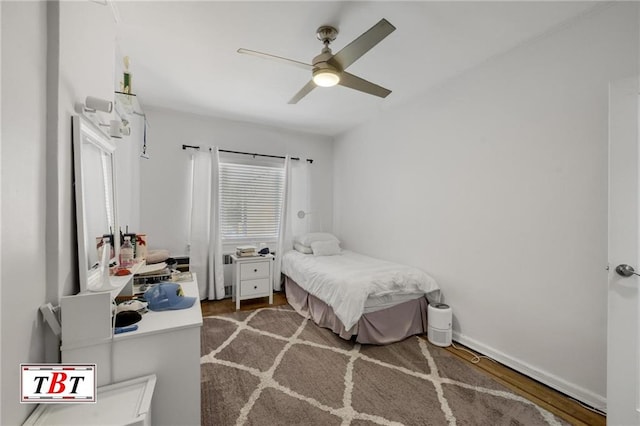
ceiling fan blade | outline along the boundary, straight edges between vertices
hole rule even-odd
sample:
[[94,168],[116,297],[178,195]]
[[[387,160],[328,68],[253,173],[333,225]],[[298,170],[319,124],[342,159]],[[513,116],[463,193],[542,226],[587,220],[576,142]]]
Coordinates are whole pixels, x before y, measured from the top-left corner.
[[383,18],[376,24],[349,44],[342,49],[331,58],[328,62],[332,65],[339,67],[339,69],[344,70],[395,30],[396,28],[385,19]]
[[385,88],[370,82],[347,72],[342,72],[340,80],[338,84],[342,86],[346,87],[379,97],[386,98],[392,91]]
[[238,48],[237,52],[242,54],[246,54],[263,58],[268,59],[274,60],[299,67],[304,69],[308,71],[313,70],[313,66],[302,62],[269,54],[252,50],[242,48]]
[[299,101],[316,87],[316,85],[311,79],[303,88],[294,95],[288,103],[289,104],[295,104]]

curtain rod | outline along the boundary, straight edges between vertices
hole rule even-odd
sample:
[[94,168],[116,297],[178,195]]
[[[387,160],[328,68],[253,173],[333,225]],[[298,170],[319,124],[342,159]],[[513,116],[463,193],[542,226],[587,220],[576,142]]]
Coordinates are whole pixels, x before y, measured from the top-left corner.
[[[287,157],[281,156],[271,155],[246,152],[219,149],[219,152],[246,155],[250,155],[254,157],[258,156],[263,157],[283,159]],[[182,146],[182,150],[191,149],[199,150],[200,146],[189,145],[183,144]],[[300,157],[291,157],[291,160],[300,160]],[[313,159],[306,159],[307,162],[311,164],[313,163]]]

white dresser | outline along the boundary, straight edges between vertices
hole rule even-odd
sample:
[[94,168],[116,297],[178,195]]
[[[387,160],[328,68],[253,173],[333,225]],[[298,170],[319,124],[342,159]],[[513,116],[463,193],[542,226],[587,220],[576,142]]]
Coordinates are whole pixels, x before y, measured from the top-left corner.
[[233,266],[233,297],[236,303],[236,309],[240,309],[240,301],[262,297],[269,297],[269,304],[273,304],[273,268],[274,256],[270,254],[258,256],[242,257],[231,255]]
[[[110,326],[111,298],[108,293],[84,293],[62,299],[62,344],[61,351],[63,363],[97,363],[97,385],[101,386],[155,373],[157,379],[151,409],[153,425],[200,425],[200,333],[203,320],[199,300],[189,309],[156,312],[150,311],[143,316],[136,331],[113,335]],[[198,298],[199,294],[195,273],[193,282],[181,282],[185,296]]]

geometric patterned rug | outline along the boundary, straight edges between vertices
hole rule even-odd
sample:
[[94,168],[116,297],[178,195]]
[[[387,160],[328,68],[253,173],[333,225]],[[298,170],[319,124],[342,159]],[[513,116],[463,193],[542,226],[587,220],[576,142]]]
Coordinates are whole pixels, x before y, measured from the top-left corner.
[[201,396],[203,425],[353,425],[564,425],[568,424],[532,402],[514,393],[488,376],[468,365],[442,348],[432,345],[423,337],[413,336],[401,342],[383,346],[363,345],[342,339],[329,330],[321,328],[299,315],[287,305],[206,317],[202,328],[201,351]]

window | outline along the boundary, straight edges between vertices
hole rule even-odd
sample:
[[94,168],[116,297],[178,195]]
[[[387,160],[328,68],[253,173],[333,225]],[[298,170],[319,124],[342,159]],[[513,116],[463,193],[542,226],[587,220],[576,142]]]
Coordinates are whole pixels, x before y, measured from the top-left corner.
[[221,202],[220,215],[220,226],[223,241],[272,241],[278,239],[284,183],[284,169],[280,167],[275,167],[230,163],[220,163],[220,174],[219,185]]

